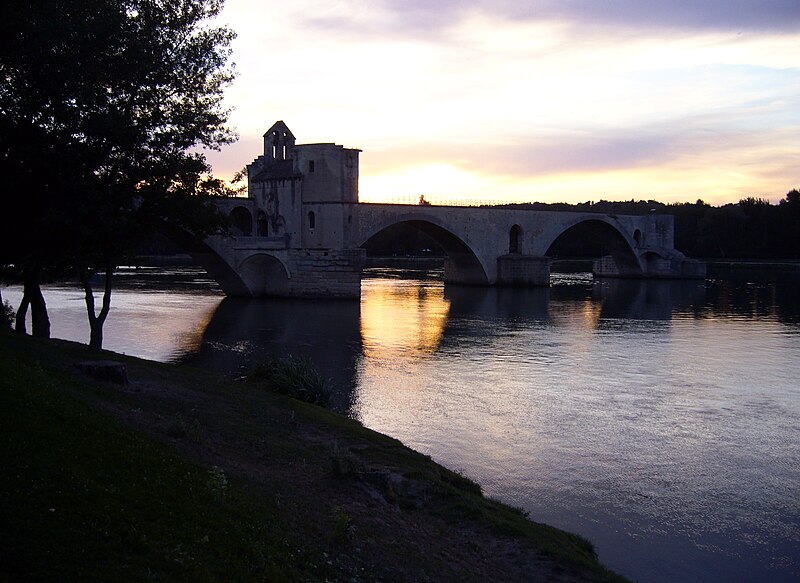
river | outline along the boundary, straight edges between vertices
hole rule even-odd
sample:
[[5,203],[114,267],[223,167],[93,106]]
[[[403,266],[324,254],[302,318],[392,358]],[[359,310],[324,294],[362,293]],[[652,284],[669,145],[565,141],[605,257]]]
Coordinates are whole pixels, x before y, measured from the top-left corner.
[[[142,357],[208,368],[235,377],[269,355],[290,353],[310,357],[330,381],[335,408],[477,480],[489,495],[528,511],[532,519],[584,535],[593,542],[603,563],[634,580],[657,583],[679,581],[800,581],[800,270],[754,269],[716,270],[706,282],[592,281],[591,274],[553,274],[550,289],[471,288],[443,286],[440,273],[374,269],[363,281],[361,301],[225,298],[201,271],[191,268],[122,270],[106,327],[106,348]],[[89,334],[81,291],[71,284],[45,288],[54,336],[86,342]],[[7,286],[2,296],[17,305],[20,289]]]

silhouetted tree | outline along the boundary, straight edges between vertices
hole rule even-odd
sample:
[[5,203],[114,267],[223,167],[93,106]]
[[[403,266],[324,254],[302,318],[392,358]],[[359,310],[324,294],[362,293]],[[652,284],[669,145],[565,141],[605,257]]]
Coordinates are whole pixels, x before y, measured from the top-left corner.
[[[3,264],[12,264],[21,273],[37,330],[37,312],[46,312],[39,285],[44,277],[77,270],[84,287],[91,329],[90,348],[101,349],[103,324],[110,308],[113,269],[144,239],[160,228],[186,228],[201,236],[221,226],[221,219],[207,199],[193,195],[219,192],[221,182],[205,178],[210,168],[197,146],[216,148],[236,138],[226,125],[228,113],[221,105],[223,89],[234,77],[228,62],[233,31],[206,25],[221,10],[221,0],[34,0],[26,3],[10,2],[0,8],[0,172],[11,177],[9,200],[17,230],[2,236]],[[97,271],[104,273],[104,292],[101,312],[95,313],[91,275]]]
[[785,199],[781,200],[779,204],[779,209],[781,212],[781,221],[779,227],[782,233],[787,235],[784,240],[784,244],[788,253],[795,257],[800,257],[800,191],[794,189],[787,193]]
[[5,302],[2,297],[2,292],[0,289],[0,331],[5,331],[11,329],[11,324],[13,320],[14,316],[14,311],[8,302]]

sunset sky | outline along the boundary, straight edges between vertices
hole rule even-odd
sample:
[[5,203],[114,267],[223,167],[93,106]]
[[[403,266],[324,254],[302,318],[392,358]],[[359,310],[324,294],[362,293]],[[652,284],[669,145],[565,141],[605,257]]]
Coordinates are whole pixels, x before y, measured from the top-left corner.
[[459,200],[571,202],[651,198],[667,202],[703,200],[718,204],[756,195],[776,201],[800,184],[800,0],[574,0],[569,2],[550,0],[228,0],[221,21],[239,33],[232,50],[239,77],[227,92],[227,106],[234,108],[231,123],[241,136],[236,144],[208,155],[216,173],[227,178],[261,153],[261,135],[277,120],[284,119],[300,143],[333,142],[362,150],[360,200],[415,199],[421,194],[434,201]]

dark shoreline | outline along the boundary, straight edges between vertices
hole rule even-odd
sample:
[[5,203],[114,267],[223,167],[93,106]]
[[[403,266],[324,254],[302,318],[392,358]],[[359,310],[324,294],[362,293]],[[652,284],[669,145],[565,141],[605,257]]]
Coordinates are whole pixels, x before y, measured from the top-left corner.
[[[250,383],[235,382],[190,367],[162,364],[104,351],[100,358],[125,363],[131,384],[119,385],[90,379],[77,370],[77,362],[99,358],[77,343],[0,334],[0,396],[7,405],[0,416],[4,424],[6,467],[0,486],[12,519],[2,525],[3,546],[13,544],[17,558],[0,572],[5,576],[99,580],[147,573],[153,565],[163,580],[186,580],[204,571],[208,580],[225,580],[232,547],[267,545],[269,560],[239,566],[240,580],[263,580],[268,566],[266,580],[397,581],[478,580],[511,581],[625,581],[599,564],[591,544],[580,537],[528,520],[521,511],[482,496],[480,486],[394,440],[330,411],[291,399]],[[226,539],[251,523],[235,516],[260,516],[271,525],[265,539]],[[225,533],[194,522],[199,517],[163,514],[168,506],[192,508],[201,503],[206,522],[227,524]],[[33,514],[44,503],[70,519],[39,521]],[[191,480],[178,488],[163,474],[176,467]],[[184,548],[182,562],[173,563],[174,548]],[[109,541],[100,531],[122,533]],[[140,460],[143,449],[154,452]],[[276,536],[290,543],[286,550]],[[53,457],[55,465],[42,464]]]

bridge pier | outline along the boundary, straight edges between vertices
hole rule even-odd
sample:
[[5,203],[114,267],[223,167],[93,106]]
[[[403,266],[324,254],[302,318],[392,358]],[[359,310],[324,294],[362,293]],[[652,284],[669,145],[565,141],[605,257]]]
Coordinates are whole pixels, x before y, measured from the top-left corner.
[[445,283],[450,283],[472,285],[485,285],[490,283],[487,279],[486,275],[480,265],[477,263],[474,255],[468,252],[448,251],[444,261],[444,268],[443,279]]
[[502,285],[535,286],[550,286],[550,258],[542,256],[528,255],[512,253],[497,257],[497,284]]
[[593,273],[595,277],[604,278],[672,279],[704,279],[706,275],[706,263],[685,257],[682,253],[674,250],[668,250],[665,257],[652,253],[644,253],[640,260],[641,267],[621,264],[611,256],[604,256],[593,261]]
[[308,249],[290,250],[289,261],[290,276],[287,288],[287,295],[294,297],[322,297],[358,299],[361,292],[361,273],[366,260],[366,252],[363,248],[337,250],[329,249]]

